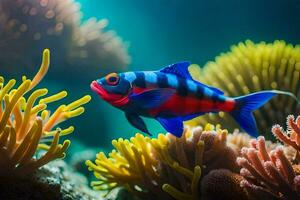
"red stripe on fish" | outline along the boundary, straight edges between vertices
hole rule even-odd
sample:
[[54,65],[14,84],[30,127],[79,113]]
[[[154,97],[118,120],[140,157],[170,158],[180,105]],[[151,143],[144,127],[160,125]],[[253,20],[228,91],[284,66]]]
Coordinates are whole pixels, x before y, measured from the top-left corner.
[[155,116],[161,113],[169,113],[173,115],[184,116],[196,113],[216,111],[225,111],[229,112],[234,109],[235,104],[234,100],[230,99],[224,102],[215,102],[210,99],[200,99],[196,98],[193,96],[186,96],[184,97],[177,94],[175,94],[166,102],[157,108],[152,109],[149,111],[152,116]]

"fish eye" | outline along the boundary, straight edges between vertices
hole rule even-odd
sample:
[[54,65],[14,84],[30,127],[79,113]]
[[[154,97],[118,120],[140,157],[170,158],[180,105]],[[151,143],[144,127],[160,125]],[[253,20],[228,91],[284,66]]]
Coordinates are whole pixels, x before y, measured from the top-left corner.
[[118,84],[119,80],[119,77],[117,73],[111,73],[109,74],[105,77],[106,83],[113,86]]

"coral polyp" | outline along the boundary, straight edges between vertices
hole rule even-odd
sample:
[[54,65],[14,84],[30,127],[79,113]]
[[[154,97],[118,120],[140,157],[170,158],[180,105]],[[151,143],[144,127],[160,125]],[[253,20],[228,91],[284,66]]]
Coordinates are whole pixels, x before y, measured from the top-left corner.
[[[65,128],[58,128],[57,125],[62,122],[83,113],[85,109],[81,106],[90,101],[90,96],[85,96],[69,104],[59,106],[53,113],[46,108],[48,104],[61,99],[67,95],[66,90],[46,97],[48,91],[46,88],[38,89],[33,89],[41,80],[47,72],[50,64],[50,52],[46,49],[43,53],[43,57],[41,66],[38,72],[32,80],[23,77],[22,83],[16,87],[16,80],[12,79],[6,82],[2,76],[0,79],[0,100],[1,104],[0,109],[0,175],[3,176],[18,174],[24,175],[30,173],[49,162],[55,159],[64,157],[66,150],[70,144],[70,140],[64,140],[61,145],[58,140],[63,136],[71,133],[75,130],[73,126]],[[36,151],[43,150],[41,154]]]
[[123,139],[113,140],[112,144],[116,148],[107,156],[101,151],[97,156],[95,163],[88,161],[86,163],[89,169],[94,172],[95,176],[99,180],[92,183],[93,189],[102,190],[112,190],[113,188],[122,186],[143,199],[176,199],[180,200],[187,199],[195,200],[200,198],[200,184],[202,177],[206,176],[211,170],[227,169],[233,172],[237,172],[238,170],[235,160],[236,159],[235,152],[226,145],[227,130],[215,129],[209,124],[204,131],[199,127],[192,129],[186,129],[182,137],[178,138],[169,134],[165,135],[161,134],[156,138],[150,138],[141,134],[137,134],[129,140]]
[[[261,42],[256,44],[248,40],[249,41],[232,46],[230,52],[223,53],[216,57],[215,61],[209,62],[201,69],[194,65],[191,69],[195,79],[212,86],[222,89],[226,95],[232,97],[244,95],[257,91],[274,89],[292,92],[299,98],[300,96],[299,90],[300,58],[300,46],[294,46],[283,41],[277,41],[270,43]],[[273,124],[278,123],[282,124],[287,115],[299,113],[300,107],[292,98],[283,95],[279,95],[254,113],[260,133],[264,134],[269,132]],[[237,128],[238,126],[227,113],[219,113],[219,115],[213,114],[199,117],[189,123],[191,125],[202,125],[208,123],[219,123],[230,130]]]

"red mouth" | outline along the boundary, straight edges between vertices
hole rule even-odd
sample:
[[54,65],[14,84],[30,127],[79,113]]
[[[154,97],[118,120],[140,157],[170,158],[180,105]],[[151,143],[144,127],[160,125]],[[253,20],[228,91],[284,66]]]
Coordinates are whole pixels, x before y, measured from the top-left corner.
[[104,100],[117,107],[122,106],[128,103],[128,101],[129,101],[127,96],[124,96],[117,94],[108,93],[101,85],[96,82],[98,81],[93,81],[90,85],[91,89],[95,92]]
[[95,92],[101,96],[105,96],[106,92],[97,82],[98,81],[93,81],[90,85],[91,89]]

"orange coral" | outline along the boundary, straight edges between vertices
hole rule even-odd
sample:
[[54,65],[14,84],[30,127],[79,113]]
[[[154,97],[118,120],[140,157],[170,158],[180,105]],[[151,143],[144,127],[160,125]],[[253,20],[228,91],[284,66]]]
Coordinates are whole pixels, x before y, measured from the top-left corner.
[[289,145],[295,149],[299,152],[300,150],[300,117],[299,115],[295,121],[295,119],[293,115],[289,115],[287,118],[287,121],[288,131],[286,132],[278,125],[273,126],[272,131],[275,137],[282,142],[287,145]]
[[284,153],[283,148],[279,146],[275,149],[269,152],[267,150],[264,137],[260,137],[251,143],[251,147],[242,149],[242,156],[237,159],[238,164],[242,167],[240,174],[246,178],[241,184],[245,188],[246,188],[250,196],[257,199],[266,199],[264,198],[273,199],[275,198],[280,199],[295,199],[295,200],[300,198],[300,175],[295,173],[291,162],[287,158]]

